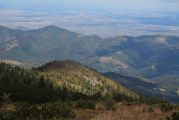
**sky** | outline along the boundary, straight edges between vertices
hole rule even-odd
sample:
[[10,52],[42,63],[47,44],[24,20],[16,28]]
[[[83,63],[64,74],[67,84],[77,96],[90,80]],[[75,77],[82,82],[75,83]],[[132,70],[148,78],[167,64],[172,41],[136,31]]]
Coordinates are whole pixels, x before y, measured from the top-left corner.
[[71,30],[77,32],[88,34],[96,34],[100,36],[129,35],[157,34],[167,34],[176,35],[179,31],[179,0],[0,0],[0,25],[15,28],[24,28],[22,27],[31,28],[36,28],[46,26],[51,24]]
[[63,9],[70,10],[89,10],[87,11],[94,10],[111,10],[131,12],[135,11],[136,12],[145,12],[150,13],[155,12],[159,13],[158,12],[164,13],[162,12],[179,12],[179,7],[178,9],[179,4],[179,0],[0,0],[0,7],[3,8],[19,9],[24,10],[24,9],[33,10],[41,9],[42,10],[48,10],[50,11]]
[[179,12],[179,7],[178,9],[179,3],[179,1],[177,0],[0,0],[1,1],[0,5],[3,7],[7,8],[24,9],[46,9],[50,10],[64,8],[74,10],[83,10],[102,9],[109,9],[130,11],[147,12]]

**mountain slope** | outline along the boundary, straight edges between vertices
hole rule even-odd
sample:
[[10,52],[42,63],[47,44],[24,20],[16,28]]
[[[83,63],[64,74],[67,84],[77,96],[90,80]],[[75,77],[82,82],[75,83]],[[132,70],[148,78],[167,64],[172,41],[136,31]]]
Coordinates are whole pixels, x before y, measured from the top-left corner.
[[171,102],[178,103],[179,96],[178,96],[176,92],[171,90],[172,89],[166,89],[163,84],[161,85],[162,84],[157,84],[150,81],[143,79],[145,78],[141,78],[126,76],[115,73],[109,72],[108,73],[104,73],[104,75],[112,79],[117,81],[123,85],[128,87],[129,88],[130,88],[139,93],[146,96],[151,96],[164,99],[169,101]]
[[108,94],[112,94],[115,93],[130,97],[135,99],[139,97],[137,94],[119,84],[111,79],[105,77],[96,71],[83,66],[83,65],[80,64],[73,61],[53,61],[55,62],[50,62],[36,69],[39,70],[41,75],[42,75],[46,76],[44,77],[50,79],[54,84],[56,86],[64,86],[69,89],[75,91],[81,92],[88,95],[93,95],[99,93],[104,96]]
[[44,62],[55,59],[62,59],[62,60],[66,59],[83,60],[83,59],[92,55],[95,53],[96,45],[95,46],[96,43],[93,37],[87,37],[80,34],[75,33],[53,26],[47,26],[47,27],[36,30],[26,31],[23,32],[19,35],[15,36],[15,39],[17,39],[18,45],[7,51],[3,50],[1,54],[2,58],[13,59],[20,61],[28,61],[37,63]]
[[108,73],[104,73],[104,75],[118,81],[124,85],[129,87],[130,88],[134,88],[132,89],[136,90],[142,94],[143,92],[144,94],[148,91],[153,91],[155,87],[156,88],[160,87],[155,84],[149,81],[145,80],[141,78],[126,76],[111,72],[106,72]]
[[81,98],[92,99],[97,100],[96,95],[101,99],[106,97],[112,99],[116,95],[121,96],[121,98],[125,100],[130,99],[136,100],[139,99],[139,95],[132,91],[119,84],[111,79],[105,77],[99,73],[73,61],[53,61],[55,62],[50,62],[38,68],[32,70],[28,69],[23,69],[14,65],[9,65],[4,63],[0,63],[0,96],[3,96],[4,94],[8,94],[10,98],[14,101],[27,101],[33,103],[33,102],[37,103],[41,103],[59,100],[77,100]]

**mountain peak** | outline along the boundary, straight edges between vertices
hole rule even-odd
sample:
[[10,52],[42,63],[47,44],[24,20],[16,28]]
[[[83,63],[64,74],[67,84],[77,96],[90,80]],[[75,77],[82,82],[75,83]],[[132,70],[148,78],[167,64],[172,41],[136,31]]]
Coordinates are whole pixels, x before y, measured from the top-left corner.
[[47,63],[42,66],[37,69],[39,69],[43,71],[54,70],[64,70],[67,71],[65,70],[69,71],[73,71],[83,69],[83,65],[81,65],[81,64],[71,60],[68,60],[64,61],[54,61]]
[[61,32],[73,35],[77,35],[77,33],[75,33],[69,30],[67,30],[63,28],[58,27],[53,25],[49,25],[49,26],[44,27],[36,30],[35,32],[38,32],[36,31],[41,32],[54,33],[54,34],[63,33]]
[[60,31],[58,30],[65,31],[65,29],[57,27],[58,26],[52,25],[51,25],[38,29],[41,30],[57,30]]
[[60,29],[60,28],[54,25],[50,25],[42,28],[46,29]]

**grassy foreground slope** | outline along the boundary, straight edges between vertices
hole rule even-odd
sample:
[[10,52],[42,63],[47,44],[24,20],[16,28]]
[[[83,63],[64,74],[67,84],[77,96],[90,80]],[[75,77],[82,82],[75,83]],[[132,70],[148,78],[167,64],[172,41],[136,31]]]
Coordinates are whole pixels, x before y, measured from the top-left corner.
[[[105,108],[110,108],[113,103],[115,95],[120,96],[120,100],[133,100],[138,98],[139,96],[135,93],[122,86],[115,82],[110,79],[104,77],[99,73],[93,70],[91,70],[73,61],[64,61],[62,62],[50,62],[39,68],[34,70],[24,69],[20,68],[16,66],[3,63],[0,64],[0,119],[5,120],[51,120],[58,119],[56,120],[75,119],[76,117],[76,109],[82,108],[83,109],[95,109],[97,104],[97,103],[101,103]],[[76,89],[80,87],[80,89]]]
[[[140,101],[137,94],[117,83],[110,79],[103,76],[99,73],[73,61],[55,61],[46,64],[38,68],[31,70],[24,69],[14,66],[3,63],[0,64],[0,119],[3,120],[108,120],[112,119],[117,120],[119,118],[127,120],[149,120],[155,118],[154,120],[166,119],[167,120],[177,120],[178,116],[177,110],[177,106],[172,105],[163,101],[153,101],[148,100],[144,101]],[[174,118],[176,119],[169,119]]]

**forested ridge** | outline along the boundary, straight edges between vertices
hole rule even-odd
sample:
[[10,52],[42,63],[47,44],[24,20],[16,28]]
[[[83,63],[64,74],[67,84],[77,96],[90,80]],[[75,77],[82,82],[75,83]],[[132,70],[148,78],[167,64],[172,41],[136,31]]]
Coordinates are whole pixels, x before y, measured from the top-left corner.
[[97,103],[101,101],[105,107],[110,108],[114,101],[118,99],[123,100],[127,100],[131,101],[133,98],[122,94],[118,94],[114,90],[114,94],[110,94],[102,95],[100,92],[90,95],[67,88],[69,86],[62,85],[60,86],[54,85],[53,81],[44,76],[44,74],[40,74],[38,69],[29,70],[14,66],[3,63],[0,63],[0,99],[1,103],[0,116],[3,120],[23,120],[30,119],[37,120],[41,119],[45,120],[62,119],[75,119],[75,108],[84,108],[95,109]]
[[[140,100],[138,95],[130,90],[120,85],[115,89],[114,83],[117,84],[109,79],[104,77],[94,70],[86,67],[84,67],[80,64],[73,61],[66,61],[60,62],[54,61],[33,69],[26,69],[18,67],[13,65],[9,65],[4,63],[0,63],[0,119],[3,120],[90,120],[95,117],[97,118],[93,120],[100,120],[97,115],[103,114],[109,116],[104,119],[109,120],[110,116],[106,112],[113,111],[114,115],[122,107],[123,110],[127,109],[132,112],[134,116],[127,116],[126,120],[130,120],[130,117],[134,117],[136,114],[140,117],[145,118],[147,114],[151,114],[150,117],[156,119],[156,120],[165,118],[168,120],[178,120],[178,112],[176,112],[179,107],[162,100],[148,98],[140,96]],[[96,80],[102,81],[104,87],[101,92],[100,89],[95,89],[101,86],[98,84],[89,84],[92,83],[87,81],[84,85],[82,80],[86,80],[81,76],[86,75],[90,78],[92,77],[93,82]],[[74,86],[70,86],[70,84],[78,85],[77,84],[82,86],[82,89],[78,90]],[[125,118],[125,114],[131,114],[126,112],[127,113],[117,113],[117,115],[123,115],[120,117]],[[144,109],[140,111],[133,110],[134,108],[137,109],[137,107]],[[84,88],[90,86],[91,89],[86,89]],[[60,82],[59,81],[66,84],[56,84]],[[155,114],[160,115],[155,118]],[[160,109],[161,113],[156,112]],[[104,90],[109,91],[104,93]],[[90,75],[86,74],[90,72]],[[98,92],[92,92],[96,90]],[[97,79],[94,77],[98,76]],[[110,86],[106,85],[109,84]]]

